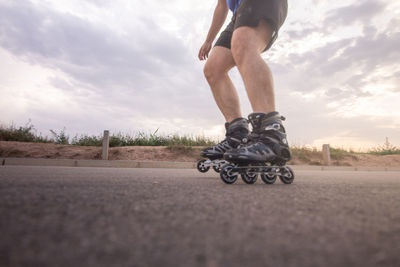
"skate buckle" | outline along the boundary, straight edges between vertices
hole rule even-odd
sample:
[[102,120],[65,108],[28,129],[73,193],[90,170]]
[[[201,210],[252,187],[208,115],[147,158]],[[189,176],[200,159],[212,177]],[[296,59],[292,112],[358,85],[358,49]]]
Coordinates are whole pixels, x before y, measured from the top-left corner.
[[267,131],[270,130],[280,130],[280,126],[281,127],[279,123],[274,123],[274,124],[266,126],[265,130]]

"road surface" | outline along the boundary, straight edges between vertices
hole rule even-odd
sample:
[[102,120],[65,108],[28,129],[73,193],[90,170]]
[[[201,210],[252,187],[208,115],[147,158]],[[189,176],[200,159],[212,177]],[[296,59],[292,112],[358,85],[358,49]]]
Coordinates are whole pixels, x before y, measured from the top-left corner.
[[223,184],[213,170],[203,175],[195,170],[171,169],[127,169],[2,166],[0,172],[0,266],[228,266],[400,266],[400,172],[351,172],[297,171],[294,185],[284,185],[278,181],[273,185],[263,184],[260,179],[255,185],[247,185],[240,181],[233,185]]

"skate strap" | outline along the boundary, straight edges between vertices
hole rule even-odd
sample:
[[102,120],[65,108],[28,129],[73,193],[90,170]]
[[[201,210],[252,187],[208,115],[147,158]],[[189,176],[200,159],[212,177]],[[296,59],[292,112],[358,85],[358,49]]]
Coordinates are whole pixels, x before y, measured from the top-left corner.
[[252,144],[261,141],[264,143],[279,144],[279,142],[277,139],[270,136],[264,133],[259,134],[257,133],[252,133],[248,136],[248,140],[247,144]]
[[225,152],[227,150],[232,148],[229,143],[227,139],[224,140],[215,146],[213,148],[214,151],[221,153]]
[[246,145],[248,145],[253,144],[259,141],[260,135],[260,134],[253,132],[252,133],[248,135]]
[[279,123],[272,123],[274,124],[270,124],[266,126],[265,127],[263,130],[264,131],[279,131],[281,128],[281,124]]
[[226,136],[230,136],[238,131],[243,130],[248,131],[248,122],[246,119],[242,118],[237,118],[239,119],[236,119],[230,123],[229,124],[226,130]]
[[230,136],[227,136],[226,139],[228,143],[232,148],[236,147],[242,143],[242,140],[241,139]]

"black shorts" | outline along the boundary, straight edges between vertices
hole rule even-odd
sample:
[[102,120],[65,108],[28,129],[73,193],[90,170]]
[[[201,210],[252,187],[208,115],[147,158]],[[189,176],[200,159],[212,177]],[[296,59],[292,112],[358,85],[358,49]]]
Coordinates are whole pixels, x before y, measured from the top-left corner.
[[287,0],[242,0],[242,1],[232,18],[231,22],[221,34],[215,44],[215,46],[221,46],[230,49],[232,36],[235,29],[242,26],[257,27],[261,19],[263,19],[270,24],[273,30],[273,35],[270,42],[263,51],[268,50],[276,40],[280,28],[286,19],[288,6]]

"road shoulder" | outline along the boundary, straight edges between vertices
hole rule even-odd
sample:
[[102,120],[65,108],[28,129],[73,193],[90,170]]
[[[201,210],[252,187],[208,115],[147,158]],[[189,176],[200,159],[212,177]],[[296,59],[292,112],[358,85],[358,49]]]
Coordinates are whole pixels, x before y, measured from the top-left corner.
[[[191,169],[196,168],[196,162],[178,162],[156,161],[145,161],[123,160],[86,160],[64,159],[44,159],[22,158],[0,158],[1,166],[49,166],[72,167],[95,167],[118,168],[163,168],[186,169]],[[343,166],[321,166],[299,165],[293,165],[291,166],[294,170],[337,171],[400,171],[400,167],[387,167]]]

